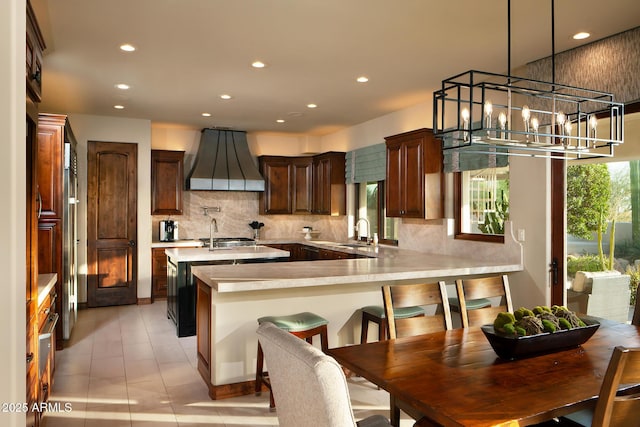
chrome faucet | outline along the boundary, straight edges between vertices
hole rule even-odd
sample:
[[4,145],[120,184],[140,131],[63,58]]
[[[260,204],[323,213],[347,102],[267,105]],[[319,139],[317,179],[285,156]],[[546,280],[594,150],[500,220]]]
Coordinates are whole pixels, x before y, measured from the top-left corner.
[[366,223],[367,227],[367,233],[366,238],[368,243],[371,238],[370,227],[370,223],[368,219],[363,217],[362,217],[357,220],[355,225],[355,229],[357,233],[356,240],[360,240],[362,233],[359,226],[360,222],[363,221]]
[[210,228],[209,249],[210,251],[214,251],[213,234],[214,232],[218,232],[217,220],[213,217],[211,217]]

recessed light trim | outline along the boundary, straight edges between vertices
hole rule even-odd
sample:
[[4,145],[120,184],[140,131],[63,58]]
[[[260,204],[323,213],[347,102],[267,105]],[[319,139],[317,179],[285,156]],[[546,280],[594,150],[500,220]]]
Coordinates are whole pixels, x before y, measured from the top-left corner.
[[259,69],[267,67],[265,66],[267,65],[263,62],[258,60],[259,61],[256,61],[252,62],[251,67]]
[[122,44],[120,47],[121,50],[127,52],[134,52],[136,49],[136,47],[130,44]]
[[590,37],[590,33],[586,32],[579,32],[573,35],[573,37],[574,40],[582,40],[587,38]]
[[211,113],[207,113],[205,112],[201,114],[203,117],[211,117]]
[[228,100],[232,99],[232,96],[228,94],[221,94],[220,97],[221,99]]
[[119,110],[123,110],[125,107],[122,105],[114,105],[113,108]]
[[122,90],[126,90],[130,89],[130,86],[128,84],[122,83],[120,83],[115,85],[116,88]]
[[365,76],[361,76],[357,77],[356,81],[360,83],[365,83],[369,81],[369,78]]
[[317,104],[312,103],[308,103],[310,104],[307,104],[307,108],[312,109],[317,108]]

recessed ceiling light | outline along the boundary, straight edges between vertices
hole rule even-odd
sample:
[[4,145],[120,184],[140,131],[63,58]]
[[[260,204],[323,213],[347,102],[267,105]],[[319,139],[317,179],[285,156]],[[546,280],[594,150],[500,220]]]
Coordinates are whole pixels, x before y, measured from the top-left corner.
[[356,79],[357,81],[357,82],[361,83],[365,83],[369,81],[368,77],[364,76],[360,76]]
[[232,99],[232,96],[227,94],[223,94],[219,96],[221,97],[219,98],[226,100]]
[[125,108],[123,105],[114,105],[114,107],[112,108],[116,109],[121,110]]
[[201,114],[203,115],[201,116],[205,117],[209,117],[212,115],[209,113],[205,113],[207,112]]
[[590,37],[590,33],[584,32],[580,32],[573,35],[573,39],[578,40],[586,39],[586,38]]
[[285,120],[283,119],[277,119],[276,122],[279,123],[285,123]]
[[261,61],[254,61],[251,65],[252,67],[257,68],[262,68],[266,67],[266,64]]
[[136,49],[133,45],[129,44],[124,44],[120,46],[120,49],[127,52],[132,52],[136,50]]
[[115,85],[116,88],[122,90],[126,90],[130,89],[130,86],[126,84],[122,83],[120,83]]
[[311,104],[307,104],[307,108],[313,109],[318,107],[317,106],[317,105],[313,103],[309,103]]

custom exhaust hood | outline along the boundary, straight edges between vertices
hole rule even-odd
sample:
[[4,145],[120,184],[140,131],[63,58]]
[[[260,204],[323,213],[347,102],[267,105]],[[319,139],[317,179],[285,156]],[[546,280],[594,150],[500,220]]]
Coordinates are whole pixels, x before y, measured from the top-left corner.
[[265,183],[256,166],[249,150],[245,131],[237,131],[207,128],[202,130],[201,140],[193,167],[187,178],[186,186],[188,190],[246,191],[264,191]]

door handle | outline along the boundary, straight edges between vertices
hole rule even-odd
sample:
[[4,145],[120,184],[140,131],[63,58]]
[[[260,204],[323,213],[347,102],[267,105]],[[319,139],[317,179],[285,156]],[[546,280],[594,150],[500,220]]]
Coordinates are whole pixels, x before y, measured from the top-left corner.
[[550,264],[552,276],[552,284],[557,286],[558,282],[559,270],[559,266],[557,258],[554,258]]
[[130,240],[128,243],[130,247],[134,247],[136,246],[136,242],[134,240]]

